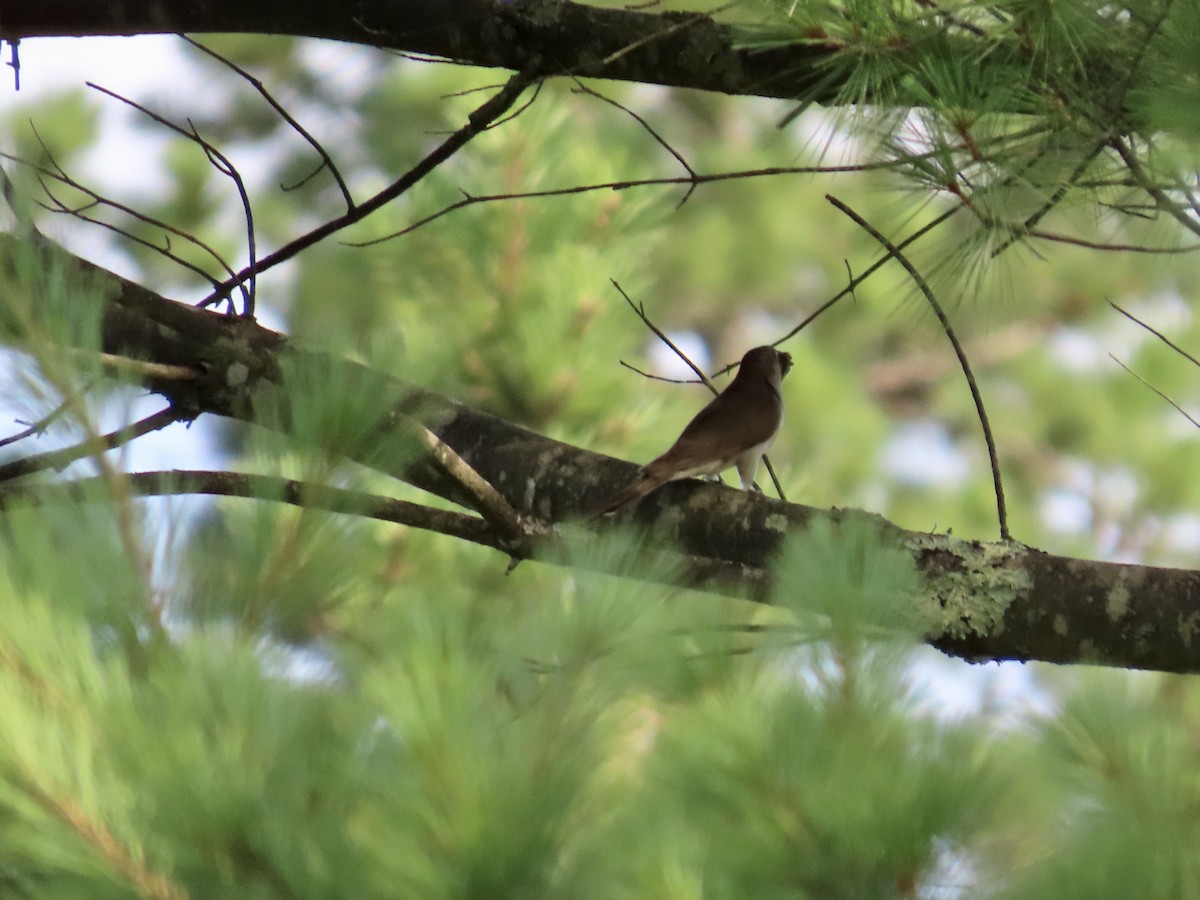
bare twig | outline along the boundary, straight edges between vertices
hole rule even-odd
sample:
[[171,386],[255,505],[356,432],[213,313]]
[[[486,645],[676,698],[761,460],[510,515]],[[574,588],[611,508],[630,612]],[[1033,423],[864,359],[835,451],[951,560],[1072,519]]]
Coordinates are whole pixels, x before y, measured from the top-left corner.
[[470,494],[473,506],[491,526],[500,538],[519,544],[524,538],[526,530],[519,515],[501,494],[454,450],[427,428],[415,422],[418,438],[443,470]]
[[719,391],[699,366],[695,363],[660,329],[649,319],[644,310],[644,306],[634,302],[615,279],[610,278],[610,281],[632,310],[649,330],[678,356],[697,376],[700,382],[704,384],[715,396]]
[[1035,229],[1027,232],[1027,236],[1041,240],[1078,246],[1089,249],[1113,252],[1124,252],[1157,255],[1185,254],[1200,250],[1200,244],[1182,247],[1156,247],[1119,243],[1097,242],[1062,234],[1052,233]]
[[1174,351],[1188,360],[1194,365],[1200,368],[1200,360],[1173,342],[1162,333],[1129,312],[1111,300],[1109,300],[1110,305],[1117,311],[1156,337]]
[[[65,214],[76,219],[108,230],[134,243],[147,248],[202,278],[215,288],[221,283],[201,267],[183,258],[171,250],[169,236],[165,237],[166,246],[161,246],[137,235],[125,228],[92,216],[85,215],[82,210],[88,207],[69,208],[54,194],[45,182],[41,180],[42,188],[52,204],[40,203],[38,205],[50,212]],[[198,238],[191,241],[198,246],[204,246]],[[93,206],[103,204],[102,199],[88,205]],[[106,204],[118,208],[120,204]],[[219,260],[223,266],[228,267],[223,260]]]
[[574,92],[594,97],[624,112],[638,123],[656,142],[675,158],[688,174],[690,182],[687,190],[676,206],[676,210],[682,207],[691,196],[700,182],[697,180],[698,174],[682,155],[653,128],[642,116],[620,103],[588,87],[577,79]]
[[971,393],[981,424],[987,448],[996,498],[1000,535],[1003,540],[1012,540],[1008,529],[1006,507],[995,443],[980,393],[965,352],[944,311],[925,280],[898,247],[849,207],[831,195],[825,195],[828,201],[866,231],[887,250],[888,254],[903,266],[925,296],[933,309],[958,358]]
[[[498,534],[486,520],[478,517],[368,493],[272,476],[216,471],[173,471],[136,472],[126,475],[130,492],[138,496],[216,495],[266,500],[336,513],[361,516],[436,532],[498,549],[507,539]],[[86,477],[48,485],[0,487],[0,508],[25,503],[78,502],[96,494],[96,489],[107,484],[102,477]]]
[[149,226],[177,236],[192,244],[208,255],[229,274],[233,275],[233,270],[212,247],[198,238],[161,220],[140,212],[126,205],[98,193],[69,176],[55,158],[35,128],[33,132],[53,169],[49,169],[14,155],[0,152],[0,157],[26,167],[38,175],[43,188],[56,208],[51,210],[67,214],[113,231],[160,254],[197,274],[215,286],[221,284],[204,270],[171,252],[169,246],[165,249],[134,235],[127,230],[100,220],[84,216],[78,211],[70,208],[53,194],[45,183],[44,178],[51,178],[92,199],[95,203],[117,211]]
[[253,87],[282,119],[306,142],[311,146],[321,159],[321,164],[313,174],[323,168],[327,170],[336,183],[348,210],[352,210],[355,206],[352,196],[340,171],[323,145],[310,134],[267,90],[263,82],[229,59],[187,35],[179,34],[178,37],[197,49],[226,66]]
[[[203,373],[195,367],[146,361],[102,352],[99,356],[99,361],[108,374],[115,377],[129,377],[137,380],[148,379],[183,382],[196,380]],[[88,356],[87,352],[81,352],[80,356]]]
[[697,379],[675,379],[647,372],[623,360],[617,360],[620,365],[647,379],[673,384],[697,384],[704,383]]
[[1113,139],[1110,144],[1124,162],[1137,185],[1155,200],[1156,208],[1165,212],[1194,234],[1200,235],[1200,223],[1194,216],[1190,215],[1168,196],[1166,192],[1149,178],[1133,150],[1125,141],[1118,137]]
[[1181,414],[1192,424],[1200,429],[1200,423],[1174,400],[1164,392],[1155,386],[1145,378],[1133,370],[1110,352],[1108,356],[1123,369],[1176,409]]
[[[116,92],[91,82],[84,82],[88,87],[129,106],[159,124],[197,144],[215,169],[228,177],[234,182],[242,204],[246,221],[248,248],[252,266],[255,253],[255,233],[251,206],[248,193],[241,175],[232,163],[221,151],[201,137],[192,122],[188,121],[189,128],[183,127],[139,103]],[[253,319],[255,301],[255,282],[252,276],[247,282],[239,282],[236,286],[241,290],[243,306],[242,315]],[[230,295],[226,293],[218,299],[227,299]]]
[[172,407],[168,407],[143,419],[104,435],[90,438],[68,447],[15,460],[0,466],[0,483],[9,481],[52,468],[59,470],[84,457],[95,456],[124,445],[137,438],[187,418],[185,414]]
[[601,60],[601,66],[608,66],[630,53],[645,45],[696,25],[709,21],[712,16],[731,8],[734,4],[728,3],[703,13],[699,13],[659,31],[647,34],[643,37],[630,43]]
[[527,88],[539,80],[538,75],[521,72],[513,75],[498,92],[471,113],[466,124],[450,136],[402,176],[385,188],[344,214],[328,221],[296,238],[238,272],[197,305],[207,306],[219,301],[237,285],[294,257],[302,251],[350,225],[361,221],[408,190],[507,112]]
[[1027,218],[1018,228],[1014,228],[1008,239],[992,252],[992,258],[996,258],[1018,241],[1020,237],[1027,234],[1064,199],[1071,188],[1086,172],[1103,148],[1103,142],[1098,142],[1084,158],[1080,161],[1064,183],[1060,184],[1042,206]]
[[446,215],[475,204],[567,196],[608,190],[620,191],[638,187],[686,185],[691,189],[699,185],[733,180],[786,175],[821,174],[836,174],[886,170],[898,167],[899,163],[891,161],[879,163],[869,163],[834,166],[767,167],[757,169],[682,176],[624,180],[533,191],[482,195],[475,195],[464,192],[464,199],[451,203],[399,230],[380,237],[358,242],[345,242],[347,246],[368,247],[407,235]]
[[20,38],[7,37],[3,40],[9,44],[10,50],[10,60],[4,64],[13,70],[14,84],[14,91],[19,92],[20,88],[20,78],[21,66],[19,56],[19,52]]
[[[242,205],[246,226],[247,254],[249,266],[253,269],[257,255],[257,246],[252,207],[247,189],[239,172],[229,159],[212,145],[200,137],[195,125],[189,117],[188,122],[190,132],[200,146],[214,168],[231,179],[234,183]],[[256,300],[257,274],[253,272],[248,279],[247,288],[243,295],[243,316],[253,319]]]
[[[546,551],[572,544],[547,528],[526,535],[516,547],[482,518],[371,494],[269,476],[212,471],[154,471],[125,475],[130,493],[140,496],[173,496],[199,494],[241,497],[277,502],[343,514],[364,516],[446,535],[498,550],[513,559],[537,558],[551,564],[588,568],[589,557]],[[674,586],[705,586],[718,582],[738,586],[755,602],[767,602],[770,581],[766,570],[716,558],[646,548],[637,555],[651,579]],[[54,484],[0,486],[0,510],[18,505],[85,502],[104,496],[97,489],[108,485],[104,477],[88,477]],[[596,540],[592,532],[581,532],[581,540]],[[600,564],[595,571],[609,572]]]
[[51,424],[66,414],[82,395],[87,393],[95,383],[94,379],[80,391],[73,395],[68,397],[45,416],[32,424],[18,421],[18,424],[28,424],[27,428],[16,434],[0,440],[0,448],[11,445],[31,436],[43,434]]

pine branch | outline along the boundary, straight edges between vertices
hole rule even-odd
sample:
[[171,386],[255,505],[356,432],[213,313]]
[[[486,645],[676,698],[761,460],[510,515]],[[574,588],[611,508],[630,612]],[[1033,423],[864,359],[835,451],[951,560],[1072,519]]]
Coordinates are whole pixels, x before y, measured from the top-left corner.
[[[913,601],[936,616],[926,640],[945,651],[975,660],[1014,659],[1103,664],[1178,672],[1200,672],[1189,631],[1178,623],[1200,620],[1200,572],[1107,563],[1056,556],[1012,543],[988,544],[905,530],[867,513],[850,510],[820,510],[700,482],[677,482],[648,497],[635,514],[651,551],[679,554],[693,563],[679,578],[686,586],[769,601],[772,563],[786,534],[825,520],[835,526],[862,518],[878,526],[885,542],[908,553],[924,577],[925,591]],[[330,372],[352,384],[377,384],[392,399],[394,414],[379,436],[404,442],[402,419],[417,418],[500,493],[517,513],[570,538],[575,528],[586,543],[592,531],[570,524],[635,475],[636,465],[559,443],[416,386],[352,363],[292,346],[286,338],[246,320],[177,305],[80,259],[72,259],[77,272],[110,286],[104,314],[105,350],[139,350],[138,357],[179,364],[185,361],[204,375],[191,381],[144,380],[147,386],[168,398],[176,408],[237,418],[287,432],[289,400],[283,372]],[[471,502],[460,484],[433,461],[370,446],[350,453],[361,463],[468,507]],[[0,255],[13,250],[14,238],[0,239]],[[173,321],[172,329],[153,327],[157,321]],[[623,566],[616,574],[638,577]]]

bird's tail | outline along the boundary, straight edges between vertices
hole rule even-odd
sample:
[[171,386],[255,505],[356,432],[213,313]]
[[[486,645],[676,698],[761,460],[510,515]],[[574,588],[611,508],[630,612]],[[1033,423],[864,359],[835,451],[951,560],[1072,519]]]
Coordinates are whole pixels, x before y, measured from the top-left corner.
[[614,514],[623,508],[641,499],[665,483],[668,479],[656,475],[652,475],[643,470],[637,480],[605,501],[589,518],[593,519],[600,518]]

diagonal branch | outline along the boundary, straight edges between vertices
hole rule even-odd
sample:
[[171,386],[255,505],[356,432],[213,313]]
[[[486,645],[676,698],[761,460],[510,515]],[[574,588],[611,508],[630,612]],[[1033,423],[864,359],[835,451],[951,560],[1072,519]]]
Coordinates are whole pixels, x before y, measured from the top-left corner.
[[238,272],[197,305],[204,307],[220,301],[234,287],[294,257],[302,251],[341,230],[364,219],[388,203],[402,195],[474,138],[485,131],[511,108],[527,87],[537,82],[541,76],[519,72],[509,78],[501,89],[469,115],[467,123],[452,134],[406,173],[388,186],[352,209],[296,238]]
[[238,193],[244,213],[250,276],[236,283],[241,290],[243,301],[242,316],[253,319],[256,297],[256,261],[257,247],[252,207],[248,192],[241,174],[229,159],[220,150],[200,136],[190,118],[186,129],[144,106],[113,91],[91,82],[86,82],[88,87],[124,103],[159,124],[190,140],[200,147],[212,166],[219,172],[232,180]]
[[166,427],[188,417],[172,406],[168,407],[132,424],[97,437],[88,439],[64,448],[22,458],[0,465],[0,484],[53,468],[59,470],[82,458],[97,455],[124,445],[141,436]]
[[[580,566],[611,574],[613,570],[587,553],[571,553],[572,548],[583,551],[596,538],[588,533],[575,533],[565,538],[549,529],[522,536],[518,543],[495,529],[486,519],[384,496],[274,476],[207,470],[133,472],[122,477],[129,493],[142,497],[209,495],[245,498],[368,518],[441,534],[500,551],[514,560],[531,559],[566,567]],[[709,557],[673,552],[643,545],[627,563],[644,569],[651,579],[668,585],[701,586],[723,585],[756,601],[766,600],[770,581],[766,570]],[[100,475],[47,484],[0,486],[0,510],[28,506],[98,501],[105,496],[110,482]]]
[[311,174],[305,178],[305,182],[323,168],[327,170],[336,183],[348,210],[352,210],[355,204],[348,187],[339,169],[326,149],[273,96],[261,81],[231,60],[185,34],[177,35],[193,47],[226,66],[253,87],[281,118],[307,143],[311,146],[321,159],[321,166]]
[[983,402],[966,354],[943,309],[925,280],[898,248],[881,233],[850,208],[831,195],[825,195],[828,201],[870,234],[878,242],[899,262],[913,279],[932,307],[955,352],[970,390],[983,431],[991,469],[997,505],[997,512],[1001,540],[1012,540],[1007,521],[1006,505],[995,443]]
[[491,526],[504,542],[518,545],[525,539],[527,529],[521,518],[503,496],[456,452],[427,428],[414,421],[418,439],[442,469],[464,488],[472,499],[475,508]]

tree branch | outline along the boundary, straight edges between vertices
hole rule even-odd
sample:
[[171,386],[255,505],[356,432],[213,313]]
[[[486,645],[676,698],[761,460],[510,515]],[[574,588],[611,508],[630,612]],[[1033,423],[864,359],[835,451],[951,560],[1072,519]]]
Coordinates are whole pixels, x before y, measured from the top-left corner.
[[[772,563],[785,537],[823,519],[837,526],[852,519],[870,519],[886,542],[907,552],[924,577],[924,592],[913,601],[935,617],[927,641],[947,652],[975,660],[1015,659],[1073,663],[1084,662],[1176,672],[1200,672],[1194,641],[1200,639],[1200,572],[1064,558],[1012,543],[991,544],[904,530],[872,514],[850,510],[819,510],[699,481],[669,483],[637,507],[632,520],[644,527],[646,552],[680,554],[687,561],[678,583],[735,596],[769,599]],[[249,321],[175,303],[48,245],[43,251],[67,260],[80,277],[107,290],[102,326],[105,350],[172,365],[188,365],[201,375],[187,382],[144,377],[146,386],[168,398],[177,409],[228,416],[285,431],[290,420],[283,372],[314,371],[345,378],[348,383],[376,385],[392,412],[383,417],[379,435],[403,443],[405,422],[415,417],[487,481],[518,514],[567,534],[573,527],[591,535],[584,524],[568,525],[635,476],[635,465],[557,442],[419,387],[348,361],[294,347],[286,338]],[[466,503],[462,486],[430,458],[413,461],[412,453],[382,452],[377,444],[354,450],[355,460],[453,501]],[[16,238],[0,237],[0,262],[13,251]],[[614,563],[614,573],[637,577],[637,571]]]
[[31,3],[26,0],[0,0],[0,39],[13,40],[46,36],[122,35],[191,32],[288,35],[328,39],[438,57],[462,63],[520,71],[552,65],[572,74],[761,96],[791,98],[806,96],[819,103],[833,98],[824,64],[832,57],[834,47],[812,43],[770,48],[742,46],[738,29],[698,13],[655,13],[589,6],[560,0],[510,0],[501,4],[483,0],[360,0],[353,4],[330,3],[325,0],[208,0],[204,3],[164,3],[159,0],[128,0],[117,7],[83,0]]

